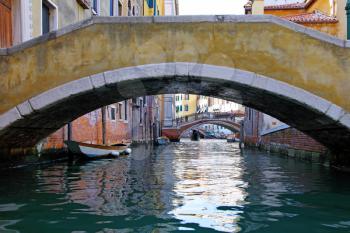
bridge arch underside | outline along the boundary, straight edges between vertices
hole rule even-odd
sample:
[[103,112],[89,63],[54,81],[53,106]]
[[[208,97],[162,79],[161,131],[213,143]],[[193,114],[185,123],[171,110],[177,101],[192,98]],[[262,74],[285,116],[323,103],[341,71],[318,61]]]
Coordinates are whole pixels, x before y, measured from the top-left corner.
[[240,126],[236,123],[230,123],[229,121],[223,120],[200,120],[198,121],[187,125],[180,128],[179,133],[179,138],[182,138],[184,134],[190,130],[195,129],[200,126],[202,125],[209,124],[220,126],[233,132],[240,132]]
[[163,64],[154,64],[118,69],[79,79],[47,91],[18,105],[0,116],[0,149],[31,147],[69,122],[87,113],[105,105],[140,96],[162,94],[189,93],[216,97],[239,103],[266,113],[306,133],[333,151],[341,153],[349,151],[350,139],[350,126],[349,115],[346,111],[334,104],[309,92],[274,79],[237,69],[203,64],[181,63],[167,63]]

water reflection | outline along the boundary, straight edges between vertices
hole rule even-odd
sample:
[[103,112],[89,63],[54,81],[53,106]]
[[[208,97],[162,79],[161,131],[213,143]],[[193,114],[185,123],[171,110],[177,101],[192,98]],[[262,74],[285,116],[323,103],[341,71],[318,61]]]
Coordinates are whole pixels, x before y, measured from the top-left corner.
[[236,144],[229,144],[224,141],[216,140],[194,142],[186,141],[156,148],[142,146],[135,148],[131,156],[117,159],[82,162],[71,165],[62,163],[43,167],[12,170],[0,173],[0,232],[155,232],[166,232],[194,230],[200,232],[338,232],[350,232],[350,195],[349,175],[332,172],[328,169],[291,159],[282,158],[248,150],[241,154]]
[[[242,180],[244,169],[243,161],[236,144],[232,144],[226,151],[220,151],[216,144],[208,143],[187,142],[185,145],[178,145],[175,154],[177,163],[173,165],[176,178],[174,185],[174,191],[176,195],[172,201],[174,208],[170,213],[185,223],[197,223],[199,226],[225,232],[236,232],[240,230],[236,223],[239,221],[239,215],[242,211],[246,194],[245,189],[247,183]],[[188,153],[188,148],[192,149]],[[232,206],[236,208],[229,208]]]

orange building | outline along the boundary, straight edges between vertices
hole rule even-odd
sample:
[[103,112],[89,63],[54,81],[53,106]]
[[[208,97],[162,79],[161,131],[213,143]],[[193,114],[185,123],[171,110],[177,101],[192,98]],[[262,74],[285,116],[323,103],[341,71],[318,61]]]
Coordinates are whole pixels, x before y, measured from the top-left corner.
[[[344,39],[346,38],[347,28],[345,5],[347,0],[249,0],[245,6],[245,14],[252,14],[256,15],[267,14],[277,16],[298,24]],[[246,116],[244,120],[244,141],[246,145],[259,146],[268,150],[287,154],[293,156],[297,153],[306,153],[310,152],[323,155],[327,151],[325,147],[307,135],[285,124],[274,118],[256,110],[250,108],[246,108]]]
[[246,14],[268,14],[278,16],[298,24],[335,36],[345,39],[346,33],[346,23],[345,4],[345,0],[308,0],[297,2],[299,1],[287,1],[283,4],[271,4],[271,1],[251,0],[244,6]]

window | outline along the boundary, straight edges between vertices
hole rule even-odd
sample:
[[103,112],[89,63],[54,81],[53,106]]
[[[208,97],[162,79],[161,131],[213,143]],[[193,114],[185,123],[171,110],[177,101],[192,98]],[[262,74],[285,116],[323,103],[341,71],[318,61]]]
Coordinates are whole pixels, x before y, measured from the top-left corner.
[[180,105],[180,112],[182,112],[182,105]]
[[49,32],[50,30],[50,21],[49,19],[50,15],[50,11],[49,7],[44,3],[46,2],[42,2],[42,34],[45,34]]
[[114,16],[114,0],[110,0],[110,16]]
[[41,26],[42,32],[42,34],[45,34],[53,30],[56,30],[58,27],[58,15],[57,6],[50,1],[48,0],[42,0],[41,18],[42,28]]
[[122,8],[123,8],[121,3],[122,2],[118,1],[118,16],[122,16],[122,11],[123,13]]
[[142,124],[143,109],[143,100],[142,99],[138,100],[140,101],[140,106],[139,111],[140,117],[139,121],[140,119],[140,124]]
[[189,95],[187,93],[185,96],[185,100],[189,100]]
[[132,16],[131,7],[131,2],[132,1],[128,0],[128,16]]
[[118,103],[118,107],[119,119],[122,119],[122,104],[120,103]]
[[124,115],[124,120],[127,120],[128,118],[128,103],[126,99],[124,102],[124,112],[125,110]]
[[147,5],[149,8],[153,8],[153,0],[147,0]]
[[6,47],[10,47],[11,46],[13,42],[12,33],[12,25],[13,25],[12,21],[12,17],[13,7],[10,1],[0,1],[0,48]]
[[112,120],[116,120],[116,108],[111,106],[110,111],[110,119]]
[[176,112],[179,112],[179,106],[176,106]]
[[99,13],[100,5],[99,7],[100,3],[100,0],[92,0],[92,8],[93,14],[98,15]]
[[185,111],[188,112],[189,110],[189,106],[187,105],[185,105]]

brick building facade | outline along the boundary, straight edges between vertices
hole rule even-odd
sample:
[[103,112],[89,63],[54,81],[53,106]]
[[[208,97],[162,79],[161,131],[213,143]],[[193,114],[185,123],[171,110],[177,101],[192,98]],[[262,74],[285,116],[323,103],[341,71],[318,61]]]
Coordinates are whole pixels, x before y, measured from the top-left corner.
[[[285,154],[289,154],[293,151],[297,151],[303,154],[310,152],[313,152],[319,154],[324,154],[328,151],[324,146],[310,137],[304,133],[281,122],[263,113],[256,110],[250,108],[246,108],[246,113],[243,124],[244,138],[243,138],[245,145],[265,149],[269,151],[273,151]],[[271,121],[272,118],[275,121]]]

